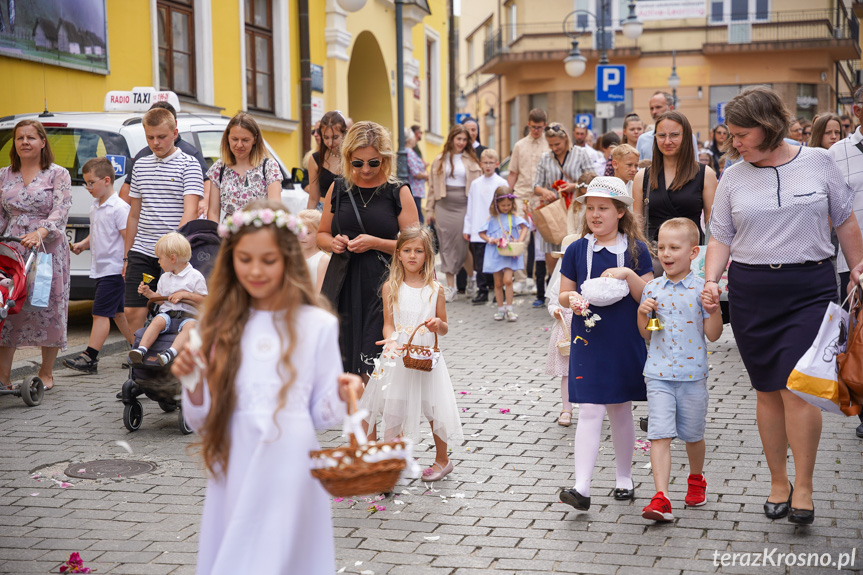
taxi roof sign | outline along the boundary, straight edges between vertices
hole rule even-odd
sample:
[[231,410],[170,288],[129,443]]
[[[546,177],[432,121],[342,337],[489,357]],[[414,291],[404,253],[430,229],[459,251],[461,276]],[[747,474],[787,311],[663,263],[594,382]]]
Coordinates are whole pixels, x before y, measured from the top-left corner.
[[110,91],[106,94],[104,104],[104,111],[147,112],[154,103],[162,101],[170,103],[178,113],[181,108],[178,96],[173,91],[158,91],[152,87],[135,87],[130,91]]

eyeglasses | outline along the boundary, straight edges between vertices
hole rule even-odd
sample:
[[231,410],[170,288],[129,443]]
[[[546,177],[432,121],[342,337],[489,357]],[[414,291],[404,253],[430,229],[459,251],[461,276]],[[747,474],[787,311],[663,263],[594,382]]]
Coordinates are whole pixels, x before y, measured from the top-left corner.
[[375,168],[380,167],[381,163],[382,163],[381,159],[374,158],[367,161],[365,161],[358,159],[352,160],[350,163],[352,167],[359,169],[363,167],[366,163],[371,168]]
[[654,136],[658,140],[672,140],[672,141],[680,139],[682,137],[682,133],[677,132],[673,132],[668,134],[663,133],[659,133]]
[[89,182],[85,181],[84,183],[84,187],[88,189],[90,189],[94,188],[99,181],[97,180],[98,181]]
[[804,136],[811,136],[811,131],[806,130],[806,131],[803,132]]
[[537,126],[530,125],[528,126],[531,131],[540,131],[544,129],[545,127],[541,125]]

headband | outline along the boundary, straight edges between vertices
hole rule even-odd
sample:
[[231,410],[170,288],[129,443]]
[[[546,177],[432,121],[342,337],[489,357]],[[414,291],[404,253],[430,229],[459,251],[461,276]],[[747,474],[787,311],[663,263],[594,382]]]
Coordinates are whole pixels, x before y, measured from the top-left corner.
[[499,201],[505,199],[509,199],[513,200],[518,198],[515,194],[507,194],[505,195],[497,196],[494,201]]
[[237,211],[225,217],[224,223],[218,225],[218,235],[225,239],[245,226],[254,225],[257,229],[267,225],[273,225],[277,228],[287,229],[302,239],[306,234],[306,227],[297,217],[283,210],[272,210],[268,208],[260,210]]

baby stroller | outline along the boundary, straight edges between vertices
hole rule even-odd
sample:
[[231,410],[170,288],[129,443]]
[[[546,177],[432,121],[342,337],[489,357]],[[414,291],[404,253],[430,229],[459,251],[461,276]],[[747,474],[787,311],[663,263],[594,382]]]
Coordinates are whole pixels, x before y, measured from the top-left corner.
[[[170,364],[163,366],[158,362],[158,354],[169,349],[178,334],[168,332],[160,334],[145,355],[142,366],[129,365],[129,379],[123,384],[121,393],[124,406],[123,423],[129,431],[139,430],[143,417],[143,406],[137,398],[142,394],[156,402],[164,412],[178,411],[178,427],[184,435],[193,432],[186,423],[182,413],[180,383],[170,370]],[[144,327],[135,332],[133,349],[139,345],[147,327],[158,312],[159,303],[167,301],[167,297],[157,297],[150,300],[148,306],[148,319]],[[180,300],[184,303],[194,305],[194,301]]]
[[[154,401],[166,412],[178,411],[178,427],[183,434],[191,434],[191,430],[187,425],[182,413],[180,384],[170,371],[170,364],[163,366],[158,362],[158,355],[171,347],[177,334],[168,332],[159,335],[144,357],[143,366],[130,366],[128,379],[122,386],[122,400],[124,404],[123,423],[130,432],[139,429],[143,418],[143,406],[137,398],[142,394]],[[221,242],[217,232],[217,223],[207,220],[192,220],[179,230],[189,241],[192,247],[191,265],[207,278],[212,268]],[[144,327],[136,331],[133,348],[138,346],[146,328],[158,312],[158,304],[167,300],[166,296],[150,299],[148,306],[148,320]],[[194,301],[182,300],[183,303],[194,305]]]
[[[27,299],[28,292],[27,285],[27,275],[36,260],[36,250],[32,249],[28,251],[26,262],[19,252],[10,243],[20,243],[20,237],[0,236],[0,271],[4,277],[0,280],[0,331],[8,316],[19,313]],[[44,384],[38,376],[31,376],[16,388],[11,389],[0,385],[0,395],[13,395],[21,398],[29,408],[40,404],[44,395]]]

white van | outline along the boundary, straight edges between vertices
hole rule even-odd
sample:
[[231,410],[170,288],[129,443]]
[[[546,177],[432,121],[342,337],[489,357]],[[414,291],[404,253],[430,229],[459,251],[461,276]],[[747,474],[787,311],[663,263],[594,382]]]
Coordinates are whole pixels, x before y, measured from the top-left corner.
[[[56,163],[68,169],[72,183],[72,204],[65,233],[71,243],[79,241],[89,235],[89,209],[93,200],[83,184],[82,167],[92,157],[110,156],[116,172],[115,190],[119,190],[125,178],[131,158],[147,145],[142,123],[143,112],[56,112],[58,113],[26,114],[0,117],[0,168],[9,165],[13,129],[16,123],[24,119],[38,120],[45,126]],[[200,149],[208,164],[212,165],[220,156],[221,137],[230,118],[214,114],[195,114],[179,112],[177,120],[180,137]],[[93,299],[94,282],[89,278],[90,264],[90,252],[86,251],[79,255],[71,254],[71,288],[70,299]],[[292,211],[305,208],[308,196],[276,153],[267,143],[267,152],[279,165],[283,179],[283,200]]]

